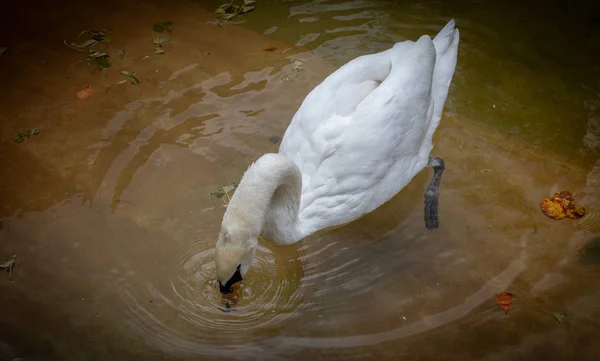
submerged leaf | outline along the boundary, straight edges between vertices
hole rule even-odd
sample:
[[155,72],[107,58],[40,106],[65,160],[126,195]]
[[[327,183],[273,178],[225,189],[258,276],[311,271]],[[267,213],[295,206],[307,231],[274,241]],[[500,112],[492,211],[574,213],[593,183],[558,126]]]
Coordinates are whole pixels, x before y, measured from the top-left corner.
[[566,314],[559,312],[551,312],[544,310],[545,312],[549,314],[554,318],[557,323],[562,323],[567,316]]
[[38,129],[34,128],[31,129],[23,130],[22,130],[18,132],[14,139],[15,143],[21,143],[23,142],[30,137],[34,135],[36,135],[40,133]]
[[88,33],[92,39],[95,39],[99,41],[103,41],[106,35],[106,32],[103,30],[86,30],[88,31],[84,31],[79,34],[78,38],[82,36],[81,35]]
[[8,48],[3,46],[0,46],[0,55],[4,53]]
[[153,26],[153,30],[158,33],[170,33],[172,32],[173,22],[171,21],[165,21],[163,22],[156,22]]
[[254,0],[244,0],[244,4],[247,5],[251,5],[256,3],[256,1]]
[[236,13],[233,13],[229,14],[225,14],[221,17],[225,20],[229,20],[236,16],[238,14]]
[[157,47],[154,52],[153,54],[156,55],[164,54],[165,52],[163,48],[159,47]]
[[126,53],[127,52],[123,49],[121,49],[117,51],[117,56],[118,54],[119,59],[123,59]]
[[140,81],[137,77],[135,71],[133,74],[128,72],[129,71],[120,71],[121,74],[128,80],[133,84],[139,84],[140,82]]
[[158,38],[153,39],[152,43],[160,47],[165,43],[169,41],[170,41],[170,39],[166,37],[156,37]]
[[255,6],[251,5],[245,5],[240,8],[240,11],[242,14],[250,12],[254,10],[255,10]]
[[292,64],[293,65],[292,70],[295,71],[300,71],[304,70],[304,66],[303,62],[297,59],[293,59]]
[[90,54],[86,57],[89,59],[94,59],[99,58],[108,57],[108,54],[103,52],[99,52],[95,50],[90,50]]
[[102,71],[111,66],[109,59],[109,56],[105,54],[104,56],[88,57],[88,65],[95,66],[98,70]]
[[85,48],[98,42],[98,40],[94,39],[87,39],[87,40],[80,42],[74,43],[76,42],[71,42],[70,45],[76,48],[80,48],[81,49]]
[[76,93],[76,96],[78,100],[82,100],[90,97],[94,92],[94,91],[91,87],[91,85],[80,90]]
[[219,198],[223,197],[224,195],[229,193],[233,191],[237,188],[238,185],[234,183],[233,184],[220,187],[216,192],[212,192],[211,195],[216,197]]

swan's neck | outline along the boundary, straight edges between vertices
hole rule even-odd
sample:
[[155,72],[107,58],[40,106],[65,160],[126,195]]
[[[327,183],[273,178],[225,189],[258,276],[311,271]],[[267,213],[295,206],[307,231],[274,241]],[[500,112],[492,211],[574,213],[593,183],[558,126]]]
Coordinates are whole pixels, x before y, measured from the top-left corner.
[[265,154],[249,167],[243,177],[228,206],[223,219],[223,227],[242,227],[248,231],[251,237],[257,237],[261,234],[268,240],[276,244],[285,245],[297,242],[306,236],[300,231],[298,215],[300,205],[302,185],[302,176],[296,164],[281,154]]

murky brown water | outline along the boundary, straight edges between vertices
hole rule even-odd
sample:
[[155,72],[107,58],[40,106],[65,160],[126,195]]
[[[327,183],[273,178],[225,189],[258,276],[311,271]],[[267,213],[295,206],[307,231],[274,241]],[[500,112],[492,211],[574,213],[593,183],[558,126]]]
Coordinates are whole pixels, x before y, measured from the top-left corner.
[[[337,359],[466,360],[594,360],[600,351],[594,342],[600,332],[600,104],[599,8],[553,3],[333,1],[259,1],[256,11],[220,28],[209,12],[219,3],[169,2],[38,3],[21,1],[14,12],[2,14],[0,45],[9,47],[0,57],[1,111],[0,260],[17,253],[17,264],[11,279],[0,273],[0,361],[23,357],[28,360],[129,360],[238,359],[242,360]],[[397,41],[435,33],[453,16],[462,33],[459,61],[445,116],[435,138],[434,154],[444,158],[447,166],[441,189],[440,230],[426,231],[422,218],[423,191],[432,174],[424,172],[391,201],[363,219],[282,249],[264,243],[245,282],[236,312],[221,312],[223,304],[214,284],[214,247],[225,204],[209,194],[239,179],[249,163],[264,153],[278,150],[269,137],[282,134],[306,93],[339,65],[356,56],[384,49]],[[85,56],[61,43],[93,28],[104,28],[115,38],[110,47],[112,67],[99,73],[80,59]],[[540,199],[562,189],[572,190],[590,214],[579,221],[550,221],[539,212]],[[165,55],[153,56],[154,21],[174,20],[173,39],[164,45]],[[517,297],[507,316],[496,303],[495,295],[506,290]],[[19,129],[36,127],[41,133],[17,145],[13,140]],[[142,83],[109,86],[122,80],[119,70],[135,71]],[[96,91],[91,98],[78,102],[74,93],[89,85]],[[565,312],[565,320],[558,324],[548,312]],[[293,59],[302,60],[305,69],[293,72]],[[123,60],[116,56],[117,49],[127,50]]]

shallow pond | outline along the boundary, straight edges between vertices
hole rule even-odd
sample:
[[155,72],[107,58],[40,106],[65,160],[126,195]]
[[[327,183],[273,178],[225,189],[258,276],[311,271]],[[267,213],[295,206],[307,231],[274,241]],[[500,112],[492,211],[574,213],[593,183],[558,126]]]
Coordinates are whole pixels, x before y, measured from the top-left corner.
[[[210,12],[221,3],[189,1],[155,2],[45,3],[32,0],[19,3],[12,13],[0,15],[7,30],[0,37],[0,45],[9,47],[0,57],[1,110],[0,262],[16,253],[18,260],[10,278],[0,273],[0,361],[21,357],[27,360],[203,360],[386,359],[418,360],[593,360],[600,350],[594,343],[600,331],[600,155],[600,15],[597,9],[566,3],[459,1],[259,1],[255,11],[220,24]],[[214,248],[227,197],[217,198],[210,193],[239,180],[248,165],[263,153],[277,151],[276,137],[281,136],[305,95],[341,64],[359,55],[383,50],[398,41],[436,33],[453,16],[461,33],[459,61],[442,122],[436,134],[434,154],[447,162],[440,195],[440,229],[427,231],[423,223],[423,192],[432,174],[426,170],[383,207],[350,225],[316,234],[295,245],[278,248],[262,242],[254,266],[246,277],[235,312],[222,312],[223,303],[215,285]],[[113,39],[109,48],[111,67],[100,73],[85,62],[86,53],[64,46],[84,29],[105,29]],[[571,190],[589,214],[579,221],[552,221],[540,214],[540,199],[561,190]],[[172,36],[161,55],[153,55],[154,22],[173,20]],[[496,294],[510,291],[516,298],[507,315],[497,304]],[[15,133],[33,127],[41,132],[20,143],[14,142]],[[137,75],[140,84],[122,83],[121,69]],[[78,101],[74,94],[89,85],[95,90],[90,98]],[[567,315],[560,323],[552,316],[557,312]]]

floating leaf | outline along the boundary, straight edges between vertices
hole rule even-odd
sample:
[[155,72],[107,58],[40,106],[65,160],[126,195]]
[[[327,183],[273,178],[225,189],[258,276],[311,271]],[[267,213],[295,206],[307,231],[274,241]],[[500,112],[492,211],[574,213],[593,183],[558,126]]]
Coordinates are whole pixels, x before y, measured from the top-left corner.
[[165,43],[169,41],[170,39],[166,37],[158,37],[154,39],[153,39],[152,43],[157,46],[160,47]]
[[164,49],[160,47],[157,47],[154,52],[153,54],[156,55],[160,55],[165,53]]
[[128,80],[133,84],[139,84],[140,82],[140,81],[137,77],[135,71],[133,74],[128,72],[129,71],[120,71],[121,74]]
[[498,305],[504,309],[506,315],[513,303],[514,297],[511,293],[504,292],[497,295],[497,301]]
[[121,49],[117,51],[117,56],[120,58],[118,59],[123,59],[126,53],[127,52],[123,49]]
[[15,143],[21,143],[23,142],[31,136],[39,134],[39,130],[35,128],[31,128],[33,129],[22,130],[18,132],[14,139]]
[[173,21],[165,21],[163,22],[156,22],[153,26],[153,30],[158,33],[167,33],[171,34],[173,25]]

